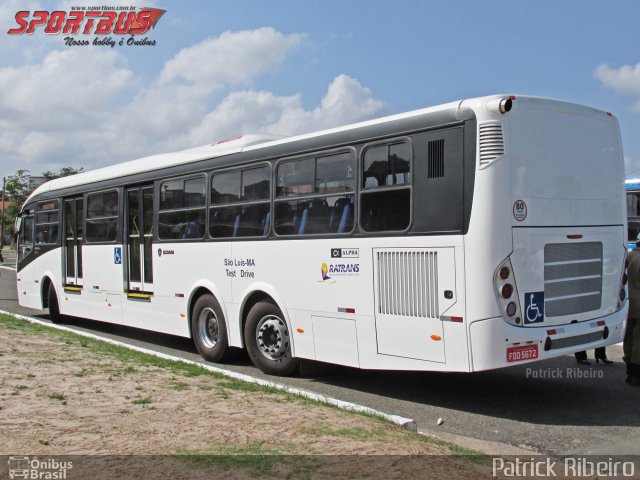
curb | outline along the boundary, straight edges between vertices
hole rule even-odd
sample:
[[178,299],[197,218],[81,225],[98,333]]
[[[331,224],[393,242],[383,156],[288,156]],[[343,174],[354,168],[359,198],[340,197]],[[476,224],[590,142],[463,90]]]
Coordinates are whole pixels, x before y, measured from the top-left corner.
[[8,315],[21,320],[58,330],[70,332],[82,336],[143,353],[152,355],[166,360],[177,361],[197,366],[233,379],[268,387],[333,406],[348,411],[375,415],[413,432],[417,432],[417,425],[415,420],[396,415],[386,413],[358,404],[341,400],[301,389],[265,380],[202,363],[170,355],[85,332],[39,320],[34,318],[0,309],[0,314]]

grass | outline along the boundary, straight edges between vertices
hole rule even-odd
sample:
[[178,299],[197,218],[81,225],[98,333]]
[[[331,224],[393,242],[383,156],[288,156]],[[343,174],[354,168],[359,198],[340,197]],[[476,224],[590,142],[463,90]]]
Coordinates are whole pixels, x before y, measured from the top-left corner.
[[388,433],[384,430],[372,429],[367,429],[360,427],[355,427],[339,429],[332,429],[324,427],[313,427],[315,428],[302,429],[300,433],[325,436],[342,437],[357,440],[363,440],[365,441],[370,440],[383,441],[388,437]]
[[55,392],[48,395],[48,398],[55,400],[59,400],[62,405],[67,405],[67,401],[63,393],[55,393]]
[[227,472],[239,469],[246,472],[246,478],[260,478],[265,477],[270,478],[297,479],[307,480],[311,478],[313,474],[322,463],[322,459],[309,456],[291,456],[296,446],[290,445],[282,449],[271,449],[261,442],[253,442],[242,446],[229,446],[223,445],[214,447],[205,452],[194,452],[187,450],[180,450],[176,452],[183,460],[196,466],[205,468],[214,474],[220,471]]
[[[279,396],[283,401],[314,405],[319,405],[343,411],[336,406],[284,392],[276,388],[242,381],[228,377],[220,373],[210,371],[198,365],[158,357],[76,334],[76,333],[53,329],[6,315],[0,314],[0,325],[9,330],[19,330],[39,335],[47,334],[57,338],[64,343],[79,342],[82,347],[99,354],[112,357],[130,365],[119,372],[109,376],[108,380],[113,381],[121,374],[130,374],[135,372],[137,367],[154,367],[164,369],[177,376],[204,377],[217,381],[215,385],[215,395],[221,398],[229,398],[224,390],[233,390],[252,393],[260,393]],[[223,447],[205,454],[227,457],[265,456],[272,457],[283,453],[268,450],[261,444],[250,444],[243,447]],[[385,438],[386,432],[355,427],[344,429],[310,432],[358,439]],[[471,457],[483,457],[481,453],[430,437],[410,433],[408,437],[443,448],[452,454]],[[379,415],[361,412],[350,413],[388,425],[389,421]],[[147,406],[152,403],[151,397],[139,397],[131,400],[131,404]],[[49,398],[61,401],[66,406],[66,399],[62,393],[51,393]],[[180,391],[188,389],[188,384],[180,382],[176,382],[170,387]],[[85,368],[73,375],[80,376],[88,375]],[[182,452],[186,455],[195,455],[190,452]],[[128,409],[122,412],[129,413]]]

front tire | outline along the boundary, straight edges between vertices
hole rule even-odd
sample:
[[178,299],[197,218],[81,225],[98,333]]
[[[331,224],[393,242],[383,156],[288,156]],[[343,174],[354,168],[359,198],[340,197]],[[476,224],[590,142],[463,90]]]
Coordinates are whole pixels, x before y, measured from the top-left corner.
[[289,376],[298,370],[299,360],[292,356],[291,343],[291,337],[287,324],[281,311],[276,305],[268,301],[262,301],[255,304],[249,312],[244,330],[245,343],[252,362],[263,372],[270,375]]
[[52,323],[57,324],[63,323],[63,319],[60,313],[59,305],[57,295],[54,287],[52,283],[49,283],[48,293],[47,300],[49,311],[49,317]]
[[221,362],[225,357],[229,350],[226,324],[222,310],[219,304],[213,295],[209,294],[205,294],[196,301],[193,311],[191,320],[192,334],[195,345],[200,355],[206,360],[212,362]]

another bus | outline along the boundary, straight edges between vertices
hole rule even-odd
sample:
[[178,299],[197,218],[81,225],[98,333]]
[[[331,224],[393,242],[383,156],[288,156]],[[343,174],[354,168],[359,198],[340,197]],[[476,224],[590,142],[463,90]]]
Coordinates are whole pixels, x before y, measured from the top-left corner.
[[281,140],[251,135],[183,151],[149,157],[51,181],[35,190],[25,203],[19,221],[18,289],[21,306],[49,309],[53,322],[75,316],[192,338],[200,354],[208,361],[222,362],[232,346],[246,349],[255,365],[268,374],[292,375],[302,358],[367,369],[474,372],[540,360],[620,342],[628,307],[623,276],[626,247],[626,222],[623,157],[618,122],[610,113],[556,100],[498,95],[466,100]]
[[640,234],[640,178],[625,179],[627,206],[628,232],[627,238],[629,250],[634,248]]

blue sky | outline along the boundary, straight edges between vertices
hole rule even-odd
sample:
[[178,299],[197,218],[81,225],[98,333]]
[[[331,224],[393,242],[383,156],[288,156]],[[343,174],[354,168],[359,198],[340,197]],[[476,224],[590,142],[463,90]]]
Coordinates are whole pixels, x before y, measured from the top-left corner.
[[[181,149],[247,133],[295,134],[465,98],[495,93],[539,95],[569,100],[613,112],[620,121],[628,173],[640,175],[640,1],[453,1],[269,0],[171,1],[155,0],[53,1],[5,0],[0,7],[0,23],[4,29],[0,43],[0,154],[3,176],[25,167],[34,174],[68,165],[90,169],[160,152]],[[62,35],[45,35],[41,28],[32,35],[7,36],[18,10],[68,10],[75,5],[126,5],[161,8],[167,11],[147,38],[155,40],[155,47],[65,47]]]

